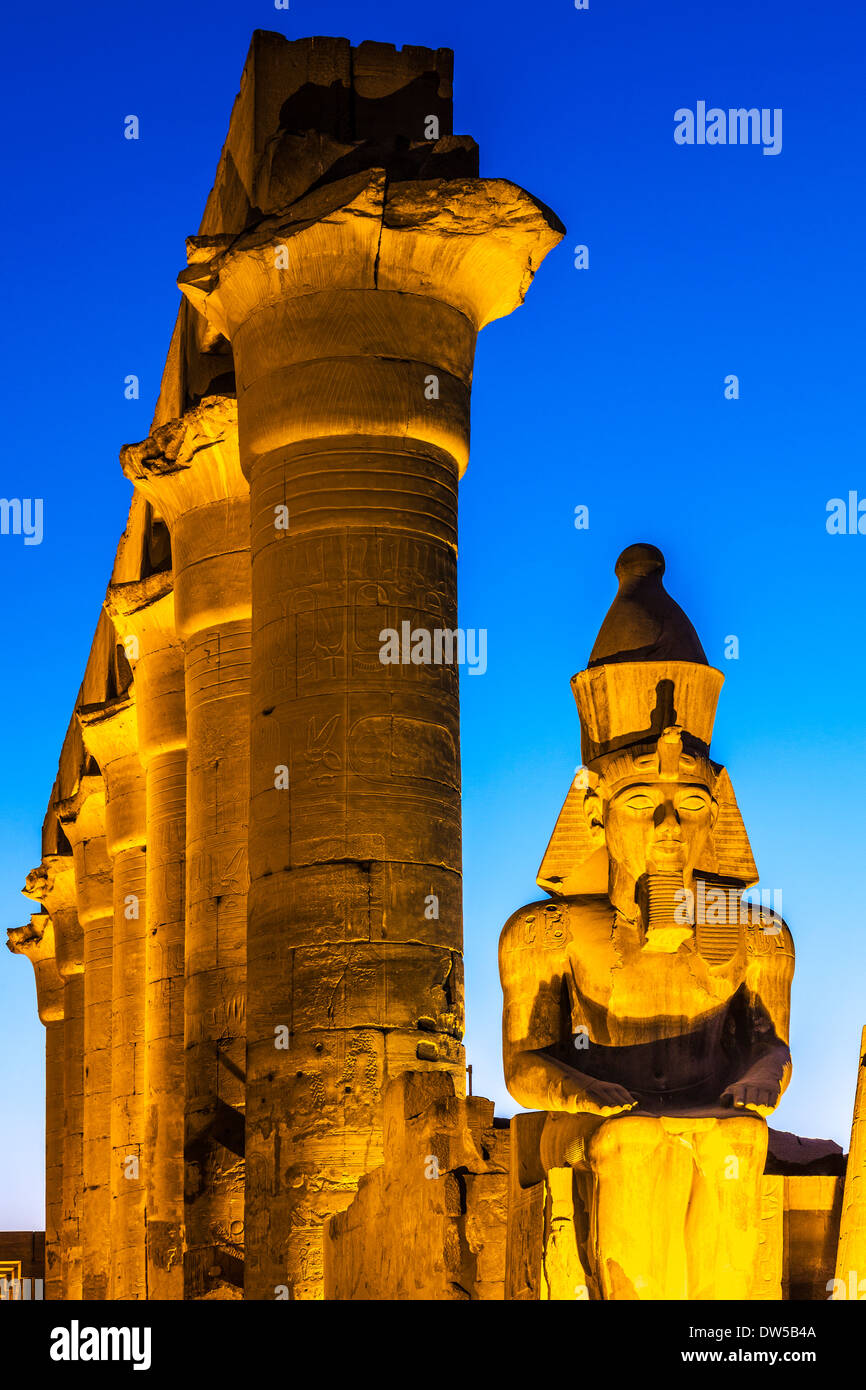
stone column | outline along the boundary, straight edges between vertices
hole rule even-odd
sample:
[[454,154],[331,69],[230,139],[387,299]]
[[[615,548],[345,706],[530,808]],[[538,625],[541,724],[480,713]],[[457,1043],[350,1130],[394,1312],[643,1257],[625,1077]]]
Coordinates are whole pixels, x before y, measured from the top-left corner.
[[110,1242],[110,1167],[112,955],[113,913],[112,867],[105,840],[105,791],[101,775],[83,775],[75,795],[58,804],[58,815],[74,856],[78,921],[83,932],[84,972],[82,1194],[81,1221],[82,1298],[104,1302],[109,1295]]
[[250,588],[248,487],[238,464],[234,399],[211,396],[182,418],[160,427],[150,439],[121,451],[125,475],[156,505],[171,531],[177,633],[184,646],[187,725],[185,1072],[185,1297],[240,1298],[243,1282],[246,914],[248,880]]
[[866,1290],[866,1026],[861,1033],[860,1050],[850,1144],[843,1195],[833,1297],[862,1299]]
[[82,707],[78,713],[85,745],[100,766],[106,789],[105,821],[106,844],[113,866],[113,916],[111,1046],[111,1196],[110,1234],[111,1254],[110,1299],[137,1300],[146,1297],[145,1258],[144,1178],[141,1170],[144,1104],[144,947],[146,916],[146,840],[144,772],[139,757],[134,691],[132,686],[125,694],[100,705]]
[[184,877],[186,821],[186,726],[183,653],[176,636],[171,573],[157,573],[140,582],[112,585],[106,602],[119,638],[129,655],[135,676],[139,755],[146,775],[146,826],[147,838],[144,1033],[144,1118],[142,1167],[146,1196],[146,1280],[149,1299],[180,1301],[183,1297],[184,996]]
[[82,1299],[81,1217],[83,1190],[82,1160],[84,1065],[84,945],[77,913],[74,863],[71,855],[49,854],[44,857],[42,864],[28,875],[24,891],[27,896],[41,902],[53,925],[56,965],[64,984],[63,1059],[63,1086],[64,1110],[60,1234],[61,1290],[57,1296],[67,1301]]
[[[212,327],[232,342],[236,370],[241,461],[250,485],[253,598],[247,1096],[247,1298],[322,1296],[322,1221],[347,1205],[360,1176],[381,1161],[381,1094],[388,1076],[428,1066],[450,1071],[463,1086],[462,952],[456,575],[457,484],[468,460],[470,382],[478,329],[519,305],[538,264],[562,233],[555,218],[521,190],[498,179],[392,183],[376,168],[325,186],[239,237],[193,239],[180,287]],[[382,664],[384,631],[423,631],[419,663]]]
[[46,1299],[58,1301],[63,1297],[61,1246],[63,1153],[64,1147],[64,982],[56,966],[54,930],[50,916],[43,913],[32,915],[28,926],[10,930],[8,944],[12,952],[27,956],[34,968],[39,1016],[46,1028],[45,1219],[45,1274],[44,1289]]

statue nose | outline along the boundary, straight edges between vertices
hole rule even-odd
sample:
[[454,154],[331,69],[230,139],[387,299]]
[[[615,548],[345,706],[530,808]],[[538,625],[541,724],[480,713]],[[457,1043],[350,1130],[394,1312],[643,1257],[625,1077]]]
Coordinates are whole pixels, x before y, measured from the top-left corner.
[[657,830],[664,832],[667,837],[678,836],[680,827],[680,819],[672,803],[666,802],[657,807],[654,819]]

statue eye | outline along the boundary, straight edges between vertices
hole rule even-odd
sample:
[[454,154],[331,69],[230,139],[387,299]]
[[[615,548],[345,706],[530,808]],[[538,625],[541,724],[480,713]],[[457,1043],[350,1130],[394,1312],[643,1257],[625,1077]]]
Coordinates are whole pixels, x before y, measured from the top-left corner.
[[680,809],[689,812],[699,812],[707,809],[707,803],[704,797],[695,794],[684,797],[680,804]]
[[649,796],[643,793],[636,793],[628,798],[626,803],[630,810],[641,812],[652,810],[654,807],[654,802]]

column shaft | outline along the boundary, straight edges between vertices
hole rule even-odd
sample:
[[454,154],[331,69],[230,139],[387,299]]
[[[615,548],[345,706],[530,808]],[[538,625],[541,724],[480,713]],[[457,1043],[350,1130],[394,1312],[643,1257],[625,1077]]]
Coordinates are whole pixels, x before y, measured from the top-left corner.
[[[248,1258],[249,1295],[266,1299],[286,1281],[296,1297],[317,1297],[322,1287],[322,1219],[346,1205],[360,1176],[381,1161],[381,1091],[389,1074],[432,1064],[450,1070],[463,1085],[458,673],[455,663],[381,664],[383,629],[453,633],[457,626],[457,464],[434,446],[346,440],[300,444],[253,459],[250,472],[254,624],[251,753],[250,895],[248,933],[248,1225],[255,1234]],[[275,507],[288,506],[289,530],[274,529]],[[275,1032],[282,1025],[289,1031],[289,1047],[277,1048]],[[278,766],[288,769],[281,787]]]
[[84,1043],[85,981],[83,972],[68,976],[65,983],[64,1064],[65,1122],[63,1162],[62,1211],[63,1298],[67,1301],[77,1301],[83,1299],[82,1268],[83,1144],[84,1120]]
[[109,1297],[111,1174],[110,1122],[111,1114],[111,1037],[113,909],[110,859],[103,833],[73,845],[79,894],[79,916],[84,934],[84,1039],[82,1257],[82,1299],[104,1301]]
[[87,750],[98,762],[104,779],[106,848],[113,861],[113,920],[110,1090],[110,1233],[111,1271],[109,1297],[113,1300],[136,1300],[146,1298],[144,1176],[141,1170],[144,1117],[144,1035],[146,896],[146,854],[145,775],[138,754],[136,692],[134,683],[123,694],[96,705],[82,705],[77,714]]
[[144,1198],[145,1192],[142,1146],[144,1123],[144,1003],[145,995],[146,853],[141,846],[131,846],[116,853],[113,861],[114,897],[113,971],[112,986],[111,1135],[112,1162],[111,1179],[111,1299],[134,1300],[146,1297]]
[[183,653],[176,632],[172,574],[167,568],[138,581],[111,585],[105,604],[113,619],[118,638],[133,654],[137,745],[144,772],[145,793],[142,823],[146,838],[146,925],[142,947],[144,1052],[142,1158],[146,1224],[145,1279],[148,1299],[166,1300],[183,1299],[184,995],[186,764],[185,686]]
[[189,1298],[202,1295],[215,1280],[208,1270],[219,1269],[224,1277],[243,1251],[243,1116],[245,1101],[245,1013],[249,708],[250,625],[246,620],[195,633],[186,645],[188,749],[185,1015],[186,1019],[186,1225]]
[[[63,1145],[64,1125],[64,1032],[65,982],[58,969],[54,925],[48,911],[31,914],[29,925],[8,930],[7,949],[27,957],[33,965],[39,1018],[46,1028],[45,1062],[45,1297],[54,1301],[62,1297],[62,1266],[61,1243]],[[38,893],[43,899],[48,894]]]
[[45,1241],[45,1299],[60,1301],[63,1297],[63,1271],[62,1252],[64,1123],[65,1119],[64,1093],[65,1019],[46,1023],[46,1102]]
[[837,1285],[841,1280],[841,1287],[836,1289],[834,1296],[862,1298],[863,1281],[866,1276],[866,1026],[861,1036],[850,1145],[843,1195],[835,1274]]
[[180,748],[154,757],[147,767],[147,905],[145,1033],[146,1110],[144,1164],[146,1177],[148,1288],[150,1299],[183,1299],[184,997],[184,876],[186,821],[186,751]]
[[184,1298],[239,1298],[243,1287],[247,833],[249,809],[249,690],[250,622],[249,490],[238,461],[235,399],[213,395],[179,419],[160,427],[147,441],[125,447],[120,456],[125,473],[159,509],[171,532],[176,634],[183,646],[187,744],[185,985],[184,989],[185,1197]]
[[63,1024],[63,1092],[64,1114],[61,1201],[61,1246],[62,1298],[66,1300],[82,1299],[81,1214],[83,1195],[82,1153],[83,1131],[84,1051],[84,953],[83,934],[77,916],[74,863],[71,855],[51,855],[28,878],[25,893],[41,901],[50,915],[54,930],[56,965],[63,982],[64,1009]]

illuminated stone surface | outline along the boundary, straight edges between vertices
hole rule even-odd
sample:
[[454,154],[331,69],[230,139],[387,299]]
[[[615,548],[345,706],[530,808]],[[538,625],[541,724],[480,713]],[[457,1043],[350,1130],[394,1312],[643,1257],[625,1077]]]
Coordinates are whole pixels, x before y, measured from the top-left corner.
[[105,792],[101,776],[87,775],[82,778],[76,795],[59,805],[61,825],[73,852],[79,922],[84,936],[84,1074],[82,1176],[83,1186],[82,1219],[82,1291],[85,1299],[106,1299],[110,1291],[111,1135],[111,1052],[113,889],[111,863],[105,839]]
[[57,967],[54,927],[50,915],[33,914],[28,926],[10,930],[8,944],[13,953],[25,955],[34,967],[39,1017],[46,1029],[45,1055],[46,1097],[45,1241],[44,1296],[49,1299],[61,1299],[63,1287],[62,1255],[61,1251],[63,1211],[64,1077],[65,1053],[64,1011],[65,1001],[64,982]]
[[141,492],[158,507],[168,526],[172,543],[175,625],[184,656],[186,720],[185,1057],[185,1246],[183,1258],[186,1297],[238,1297],[242,1288],[243,1214],[243,1166],[246,972],[247,834],[249,795],[249,621],[248,487],[238,464],[235,402],[215,395],[177,421],[162,425],[147,442],[123,449],[122,466]]
[[554,214],[507,181],[479,179],[475,142],[452,133],[450,52],[326,38],[296,41],[255,33],[216,176],[180,282],[184,292],[149,437],[120,454],[135,494],[64,747],[43,833],[44,859],[26,887],[64,927],[45,894],[53,863],[66,863],[81,958],[63,965],[63,1153],[59,1253],[65,1297],[276,1298],[322,1297],[322,1223],[349,1203],[360,1178],[382,1161],[384,1087],[404,1071],[441,1073],[462,1089],[464,1079],[458,693],[456,665],[385,665],[379,660],[382,628],[456,629],[457,482],[468,462],[470,388],[476,334],[486,323],[519,307],[541,261],[563,234]]
[[850,1149],[840,1220],[840,1234],[835,1276],[845,1290],[844,1297],[852,1297],[851,1287],[859,1291],[853,1295],[861,1299],[866,1293],[866,1028],[864,1028],[860,1043],[860,1051]]
[[[61,1103],[62,1111],[59,1245],[60,1287],[55,1286],[50,1216],[53,1197],[51,1187],[54,1167],[46,1161],[46,1298],[82,1298],[81,1238],[84,1059],[84,968],[83,935],[78,922],[75,878],[72,855],[46,854],[42,864],[27,877],[26,893],[40,903],[52,926],[56,965],[63,984],[63,1069]],[[10,947],[16,951],[15,931],[10,933]],[[51,1086],[47,1068],[46,1091],[50,1096]]]
[[105,846],[111,860],[113,903],[111,1006],[110,1225],[110,1298],[136,1300],[145,1296],[145,1187],[141,1169],[144,1114],[144,953],[146,918],[146,839],[144,771],[139,758],[134,686],[117,699],[97,706],[85,706],[78,712],[86,749],[98,763],[105,783]]
[[341,1300],[499,1300],[503,1299],[508,1178],[508,1131],[494,1126],[492,1103],[481,1098],[457,1098],[453,1080],[448,1074],[414,1073],[396,1078],[386,1092],[384,1111],[385,1164],[361,1179],[357,1195],[346,1211],[331,1218],[325,1239],[325,1296]]
[[163,570],[140,581],[112,585],[105,603],[119,635],[137,651],[135,674],[138,751],[146,776],[146,920],[144,970],[144,1081],[142,1163],[147,1218],[146,1283],[148,1298],[178,1299],[183,1297],[184,975],[184,889],[186,806],[186,721],[183,653],[176,635],[171,575]]

